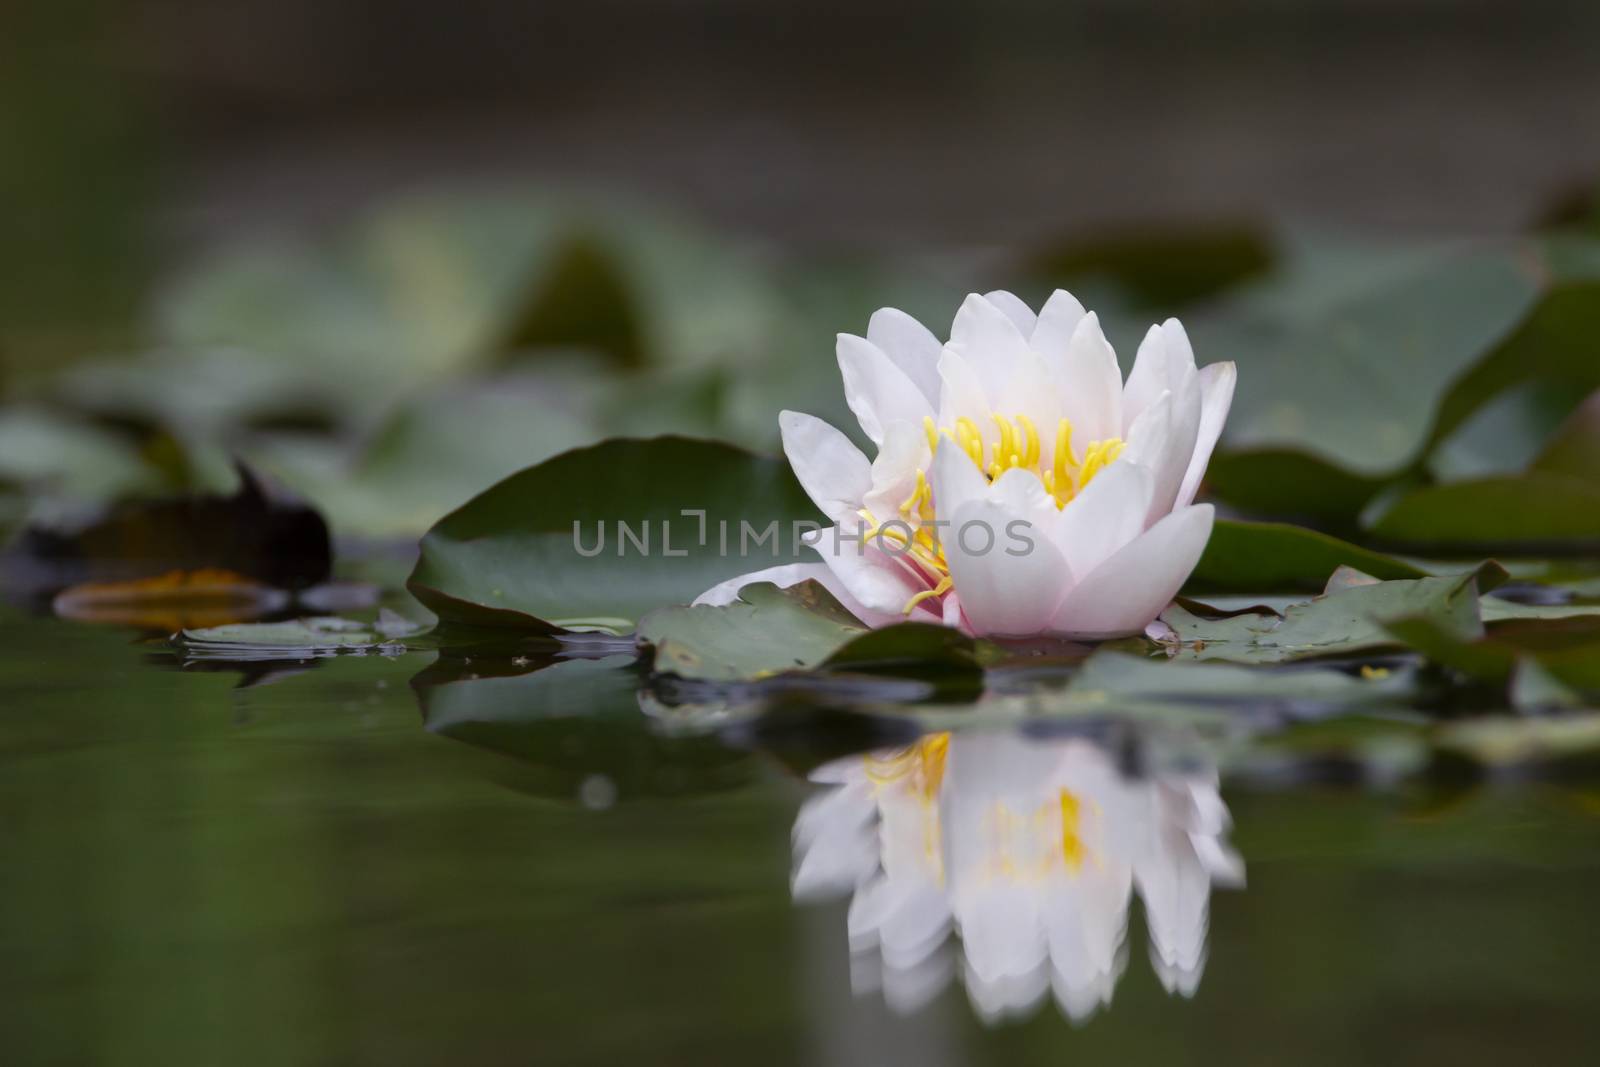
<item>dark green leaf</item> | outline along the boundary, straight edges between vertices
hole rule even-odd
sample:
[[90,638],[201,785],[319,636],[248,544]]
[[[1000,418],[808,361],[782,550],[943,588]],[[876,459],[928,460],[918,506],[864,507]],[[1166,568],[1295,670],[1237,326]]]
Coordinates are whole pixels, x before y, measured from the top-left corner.
[[1421,578],[1429,573],[1411,563],[1366,549],[1313,530],[1287,524],[1217,520],[1204,555],[1186,587],[1187,592],[1320,590],[1337,567],[1348,566],[1380,579]]
[[1477,606],[1480,583],[1489,588],[1503,580],[1506,573],[1490,563],[1465,576],[1398,580],[1352,585],[1290,607],[1282,614],[1244,614],[1205,619],[1176,604],[1160,617],[1176,634],[1173,653],[1185,659],[1218,659],[1249,663],[1273,663],[1311,657],[1338,655],[1394,646],[1398,641],[1384,622],[1399,618],[1420,618],[1445,633],[1471,639],[1483,633]]
[[784,590],[765,583],[744,587],[737,602],[721,606],[675,606],[654,610],[640,620],[637,636],[655,647],[654,669],[687,678],[718,680],[752,679],[784,671],[817,666],[850,640],[866,633],[866,629],[817,584],[808,582]]
[[[687,602],[722,580],[799,558],[796,534],[821,519],[784,462],[716,443],[674,437],[614,440],[563,454],[505,479],[442,520],[423,538],[421,558],[407,587],[444,621],[548,630],[577,620],[623,630],[651,609]],[[648,552],[618,535],[618,522],[648,542]],[[758,546],[754,538],[770,529],[774,536]],[[698,517],[684,512],[705,511],[704,528]],[[753,532],[743,538],[741,522]]]

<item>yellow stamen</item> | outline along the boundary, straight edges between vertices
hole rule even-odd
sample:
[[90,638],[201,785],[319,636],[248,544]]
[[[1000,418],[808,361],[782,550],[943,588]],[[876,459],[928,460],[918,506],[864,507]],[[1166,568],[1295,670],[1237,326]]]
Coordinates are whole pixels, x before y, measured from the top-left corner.
[[909,616],[917,606],[925,600],[941,596],[953,587],[953,580],[947,575],[935,587],[918,592],[909,599],[903,609],[903,614]]
[[981,469],[983,465],[983,444],[982,437],[976,425],[970,418],[962,417],[957,419],[956,428],[958,441],[962,448],[972,457],[974,464]]
[[1033,468],[1039,461],[1041,453],[1041,442],[1036,426],[1029,417],[1024,414],[1018,414],[1016,418],[1024,433],[1025,443],[1025,448],[1022,459],[1022,465]]
[[996,450],[996,461],[1001,463],[1003,470],[1006,458],[1016,451],[1015,444],[1015,431],[1010,422],[997,413],[990,413],[999,430],[1000,440]]

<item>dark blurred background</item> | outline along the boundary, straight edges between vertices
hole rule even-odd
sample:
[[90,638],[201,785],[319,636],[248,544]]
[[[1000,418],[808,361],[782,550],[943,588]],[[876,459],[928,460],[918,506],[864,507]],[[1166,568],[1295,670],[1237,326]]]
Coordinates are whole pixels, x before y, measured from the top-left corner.
[[1427,232],[1502,232],[1526,222],[1527,207],[1600,170],[1600,7],[1584,2],[1467,3],[1450,0],[1270,0],[935,3],[821,0],[799,5],[728,0],[593,0],[583,3],[254,0],[23,0],[4,17],[5,222],[16,291],[110,269],[103,253],[113,241],[144,249],[244,229],[334,218],[377,195],[442,178],[527,176],[656,192],[721,222],[794,241],[853,245],[1006,244],[1115,220],[1251,214]]
[[[97,462],[66,462],[62,434],[114,428],[176,485],[226,481],[228,455],[241,455],[331,509],[339,527],[419,530],[477,486],[581,440],[688,428],[769,448],[777,406],[842,412],[829,355],[834,330],[861,328],[872,308],[894,303],[942,328],[962,292],[1006,285],[1031,299],[1066,283],[1107,312],[1109,297],[1079,289],[1075,268],[1117,267],[1127,279],[1160,279],[1179,251],[1188,259],[1125,320],[1137,326],[1261,273],[1287,229],[1397,241],[1513,234],[1574,207],[1600,170],[1600,6],[1582,2],[1465,3],[1446,0],[1267,0],[948,3],[595,0],[585,3],[251,0],[12,0],[0,24],[0,398],[35,405],[0,431],[0,481],[102,497],[150,487],[149,472],[91,478]],[[438,385],[533,366],[502,354],[564,347],[587,354],[582,387],[627,416],[556,428],[579,404],[553,387],[547,358],[529,390],[546,404],[546,441],[531,442],[516,411],[497,461],[479,441],[440,478],[449,485],[398,509],[396,485],[369,486],[387,521],[362,523],[347,483],[384,446],[402,484],[462,439],[436,420]],[[1119,247],[1081,248],[1134,227],[1160,238],[1118,266]],[[407,401],[436,427],[425,447],[402,422]],[[847,275],[851,259],[893,260],[893,272]],[[162,460],[166,431],[182,441],[181,461]],[[546,198],[496,206],[491,190]],[[1128,355],[1137,332],[1119,325],[1113,338]],[[745,394],[789,370],[759,401]],[[332,430],[307,450],[302,430]]]

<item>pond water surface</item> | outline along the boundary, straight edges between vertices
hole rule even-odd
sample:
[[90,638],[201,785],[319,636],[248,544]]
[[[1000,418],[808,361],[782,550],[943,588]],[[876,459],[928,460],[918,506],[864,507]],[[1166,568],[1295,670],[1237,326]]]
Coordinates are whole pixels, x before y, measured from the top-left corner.
[[1218,780],[1203,762],[1129,778],[1123,755],[1083,738],[961,733],[844,757],[806,776],[758,744],[665,736],[641,711],[580,717],[559,701],[467,722],[449,706],[421,701],[411,683],[432,655],[323,659],[244,686],[240,671],[186,669],[127,631],[0,614],[0,1046],[15,1064],[1061,1064],[1469,1064],[1591,1062],[1599,1035],[1600,791],[1580,780],[1389,788]]

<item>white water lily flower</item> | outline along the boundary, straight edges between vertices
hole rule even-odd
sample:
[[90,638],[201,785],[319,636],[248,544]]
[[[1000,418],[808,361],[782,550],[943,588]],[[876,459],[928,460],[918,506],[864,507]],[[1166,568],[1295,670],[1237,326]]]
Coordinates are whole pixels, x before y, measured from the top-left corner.
[[873,315],[865,338],[841,333],[837,353],[847,401],[878,453],[871,461],[839,430],[812,416],[785,410],[780,419],[784,450],[800,482],[835,527],[810,538],[824,562],[774,567],[723,583],[699,597],[698,603],[728,603],[749,583],[818,580],[866,623],[877,626],[909,618],[946,623],[976,634],[1111,637],[1140,632],[1167,605],[1193,570],[1211,533],[1213,508],[1192,503],[1228,412],[1236,379],[1232,362],[1196,368],[1188,336],[1175,318],[1149,329],[1126,382],[1096,317],[1065,291],[1057,290],[1037,314],[1005,291],[967,297],[956,316],[946,345],[907,314],[886,308]]
[[1070,1019],[1083,1020],[1108,1003],[1124,968],[1127,914],[1135,888],[1144,901],[1152,964],[1168,991],[1191,996],[1203,970],[1210,886],[1243,884],[1243,865],[1225,842],[1230,820],[1213,775],[1168,775],[1145,781],[1124,780],[1102,748],[1081,740],[1028,740],[1012,734],[934,734],[905,749],[835,761],[812,776],[835,787],[804,804],[794,830],[796,899],[851,892],[848,926],[856,991],[881,988],[892,1008],[912,1011],[937,995],[955,972],[946,954],[947,933],[958,932],[964,985],[979,1014],[991,1020],[1030,1011],[1050,992]]

